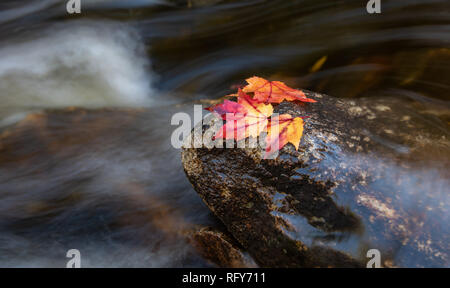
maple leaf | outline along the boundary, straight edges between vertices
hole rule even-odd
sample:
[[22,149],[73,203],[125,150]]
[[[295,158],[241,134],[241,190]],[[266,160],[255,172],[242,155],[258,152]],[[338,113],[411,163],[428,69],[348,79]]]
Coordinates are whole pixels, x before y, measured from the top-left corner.
[[297,151],[303,132],[303,117],[295,117],[295,118],[288,114],[284,114],[276,116],[275,115],[271,118],[270,125],[267,126],[266,147],[266,155],[270,154],[281,149],[288,143],[293,144]]
[[219,104],[205,109],[217,113],[226,122],[218,132],[214,135],[213,140],[218,139],[234,139],[238,141],[251,136],[254,137],[258,137],[261,132],[265,131],[270,117],[273,113],[273,108],[271,104],[267,104],[261,103],[253,99],[239,88],[238,93],[238,100],[237,102],[225,100],[223,104]]
[[259,102],[270,103],[280,103],[284,100],[290,101],[315,102],[317,102],[314,100],[306,97],[306,96],[302,91],[295,89],[289,87],[282,82],[278,81],[270,81],[263,78],[254,76],[250,78],[246,79],[248,85],[243,88],[243,91],[247,93],[254,93],[253,98]]
[[[233,94],[228,96],[237,96],[237,102],[226,100],[221,104],[210,107],[206,109],[219,115],[225,122],[219,131],[214,135],[213,140],[218,139],[234,139],[237,141],[250,137],[257,137],[263,132],[267,132],[266,139],[266,156],[281,149],[288,143],[293,144],[298,151],[298,149],[303,132],[303,118],[308,117],[293,117],[289,114],[273,115],[273,107],[270,103],[280,103],[285,100],[289,101],[316,102],[315,100],[307,98],[303,92],[289,87],[283,83],[278,81],[270,81],[256,76],[247,79],[248,85],[243,88],[238,90],[238,94]],[[253,98],[248,93],[253,93]]]

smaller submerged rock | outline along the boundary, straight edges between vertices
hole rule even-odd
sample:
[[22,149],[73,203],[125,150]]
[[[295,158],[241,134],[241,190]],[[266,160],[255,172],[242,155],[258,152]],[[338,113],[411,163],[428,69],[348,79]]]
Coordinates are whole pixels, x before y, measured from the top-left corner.
[[257,267],[254,261],[246,254],[242,250],[233,238],[226,233],[210,227],[204,227],[192,233],[190,238],[193,245],[204,259],[206,259],[218,266],[224,268],[248,268]]

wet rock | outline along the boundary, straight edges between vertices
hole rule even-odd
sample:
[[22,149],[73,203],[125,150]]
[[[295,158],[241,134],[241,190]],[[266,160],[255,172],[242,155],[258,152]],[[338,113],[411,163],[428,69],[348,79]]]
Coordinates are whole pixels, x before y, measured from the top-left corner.
[[192,243],[203,257],[203,258],[207,259],[219,267],[228,268],[246,268],[257,267],[253,260],[246,254],[242,250],[237,242],[225,232],[209,227],[204,227],[197,231],[193,232],[190,238]]
[[[275,112],[309,116],[299,150],[287,143],[276,159],[263,159],[260,148],[238,148],[232,149],[210,148],[183,148],[182,160],[187,177],[206,204],[222,221],[238,242],[250,253],[261,267],[365,267],[368,260],[366,252],[370,249],[378,249],[381,253],[381,266],[440,267],[448,265],[449,237],[448,189],[450,176],[448,171],[450,150],[448,127],[416,104],[390,99],[346,101],[307,91],[307,96],[320,102],[311,104],[282,103],[275,108]],[[215,119],[203,125],[203,133],[213,126]]]

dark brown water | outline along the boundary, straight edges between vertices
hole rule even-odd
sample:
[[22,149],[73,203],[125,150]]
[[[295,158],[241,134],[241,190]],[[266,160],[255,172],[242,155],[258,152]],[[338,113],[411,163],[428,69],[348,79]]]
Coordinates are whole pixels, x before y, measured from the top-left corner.
[[[0,2],[0,125],[8,126],[24,118],[31,111],[72,106],[92,108],[113,107],[146,107],[145,113],[131,116],[125,112],[89,114],[89,121],[77,122],[77,117],[66,112],[49,118],[27,118],[19,128],[13,127],[0,140],[0,266],[65,266],[65,251],[73,248],[81,250],[83,266],[200,266],[207,265],[183,240],[182,232],[197,225],[217,225],[215,219],[193,191],[182,171],[178,151],[170,146],[170,117],[177,109],[192,113],[191,100],[217,98],[230,92],[230,87],[253,75],[284,81],[288,84],[342,98],[393,97],[406,103],[416,103],[427,115],[429,125],[440,129],[444,138],[449,136],[450,34],[450,6],[446,0],[414,1],[382,1],[382,14],[367,15],[364,1],[281,1],[158,1],[154,0],[112,1],[82,1],[82,15],[67,15],[64,1],[6,1]],[[423,180],[424,187],[433,187],[431,178]],[[93,126],[98,128],[94,134],[87,138]],[[441,187],[444,196],[449,194],[447,188]]]

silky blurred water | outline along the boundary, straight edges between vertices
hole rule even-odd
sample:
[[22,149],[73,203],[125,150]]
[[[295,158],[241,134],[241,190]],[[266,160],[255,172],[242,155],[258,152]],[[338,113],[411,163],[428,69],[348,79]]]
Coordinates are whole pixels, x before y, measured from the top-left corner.
[[[382,14],[372,16],[366,12],[364,1],[280,0],[267,1],[173,0],[81,0],[82,14],[70,15],[65,11],[66,1],[3,1],[0,6],[0,127],[10,127],[33,112],[48,108],[62,109],[72,106],[91,108],[114,107],[136,107],[148,109],[137,126],[121,125],[121,116],[91,115],[93,123],[117,123],[117,135],[101,130],[94,143],[83,139],[92,123],[74,123],[72,118],[56,117],[42,123],[33,119],[2,147],[17,147],[0,157],[0,266],[65,266],[65,250],[80,248],[85,266],[208,266],[183,240],[179,231],[198,225],[218,225],[217,221],[199,199],[183,175],[178,151],[170,147],[170,117],[176,109],[190,110],[193,105],[181,105],[195,100],[217,98],[232,92],[231,87],[242,84],[242,79],[254,75],[284,81],[290,85],[342,98],[393,97],[406,103],[417,103],[432,127],[440,127],[444,136],[449,136],[450,34],[450,4],[444,0],[382,1]],[[165,224],[168,220],[179,224]]]

